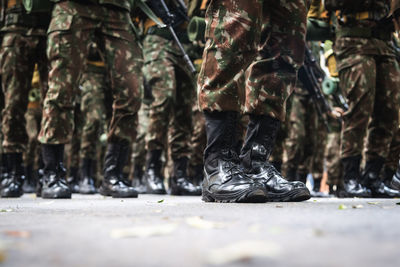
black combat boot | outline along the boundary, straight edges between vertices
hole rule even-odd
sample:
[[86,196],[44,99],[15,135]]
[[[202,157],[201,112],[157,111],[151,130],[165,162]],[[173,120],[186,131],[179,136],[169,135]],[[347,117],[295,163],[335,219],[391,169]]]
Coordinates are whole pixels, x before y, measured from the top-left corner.
[[247,130],[245,142],[240,155],[241,160],[246,173],[255,179],[263,183],[266,189],[268,197],[268,201],[303,201],[310,198],[310,193],[303,182],[291,182],[286,180],[282,176],[268,160],[269,157],[272,152],[277,132],[280,126],[280,121],[269,116],[255,115],[250,115],[250,119]]
[[[67,181],[72,193],[78,193],[80,192],[79,187],[79,169],[76,167],[70,167],[69,171],[69,175],[67,179]],[[65,169],[63,165],[61,167]]]
[[36,174],[35,174],[33,169],[33,165],[30,164],[30,165],[24,167],[25,181],[24,179],[23,188],[23,192],[26,193],[34,193],[36,189]]
[[364,172],[362,178],[362,182],[364,186],[371,190],[372,194],[372,197],[377,198],[391,198],[400,197],[400,191],[392,189],[386,186],[379,176],[381,170],[384,163],[384,158],[377,158],[376,159],[367,161],[365,167]]
[[271,161],[271,163],[275,168],[278,172],[281,172],[282,168],[282,161]]
[[84,158],[82,161],[81,172],[81,178],[79,184],[79,193],[82,194],[94,194],[98,191],[97,190],[95,186],[95,180],[93,174],[93,165],[94,161],[93,160],[88,158]]
[[144,181],[144,172],[142,166],[135,164],[133,174],[132,183],[132,187],[140,194],[145,194],[147,193],[146,188],[146,184]]
[[111,196],[115,198],[134,198],[138,196],[138,192],[134,188],[130,186],[124,178],[122,172],[123,164],[125,164],[124,151],[129,144],[125,144],[109,143],[107,148],[104,165],[104,179],[100,188],[99,189],[99,193],[106,196]]
[[6,154],[0,154],[1,158],[0,165],[0,184],[3,179],[4,178],[8,176],[8,167]]
[[296,181],[298,181],[304,184],[306,184],[307,180],[308,173],[306,173],[298,172],[296,176]]
[[244,173],[241,167],[239,158],[235,150],[236,140],[236,128],[238,117],[238,112],[204,112],[206,122],[207,144],[204,154],[204,178],[202,188],[202,200],[208,202],[242,202],[261,203],[267,201],[267,196],[265,186]]
[[0,193],[1,197],[19,197],[23,195],[22,183],[24,178],[23,176],[22,157],[22,153],[6,153],[2,155],[7,157],[7,163],[8,175],[4,177],[1,182]]
[[394,189],[400,190],[400,162],[399,160],[399,164],[397,169],[395,173],[392,178],[391,185]]
[[161,172],[162,167],[161,156],[162,151],[160,150],[154,150],[148,152],[147,157],[145,177],[146,183],[146,189],[147,193],[154,194],[166,194],[166,192],[164,184],[164,178]]
[[64,145],[62,144],[55,145],[49,144],[42,144],[42,153],[44,164],[42,182],[39,186],[40,192],[40,196],[43,198],[53,199],[62,198],[71,198],[71,191],[66,182],[65,177],[65,168],[63,167],[63,163]]
[[174,161],[174,167],[173,176],[169,179],[170,185],[170,194],[173,195],[183,195],[194,196],[201,195],[201,190],[200,186],[197,186],[190,182],[187,174],[187,170],[188,158],[184,157],[181,158]]
[[343,185],[339,188],[337,193],[338,197],[342,198],[355,197],[359,197],[364,198],[371,197],[371,191],[364,186],[360,184],[361,176],[360,172],[360,168],[361,156],[351,156],[353,157],[348,157],[341,160],[343,167]]

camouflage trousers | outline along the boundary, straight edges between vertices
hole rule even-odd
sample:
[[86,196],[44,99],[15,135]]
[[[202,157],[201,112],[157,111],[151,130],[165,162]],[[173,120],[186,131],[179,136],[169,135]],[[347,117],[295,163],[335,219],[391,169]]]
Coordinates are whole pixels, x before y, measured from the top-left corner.
[[83,72],[80,80],[81,98],[81,103],[80,107],[82,115],[83,121],[81,141],[80,152],[80,159],[89,159],[96,160],[97,156],[97,148],[99,141],[100,135],[102,132],[108,116],[106,116],[112,108],[112,107],[106,105],[105,98],[106,92],[108,85],[106,77],[106,72],[105,68],[95,66],[88,64],[87,69]]
[[[307,0],[212,0],[207,10],[206,17],[207,26],[205,35],[207,40],[203,56],[203,61],[198,80],[199,92],[199,105],[202,110],[215,111],[234,111],[260,115],[269,115],[283,121],[285,117],[285,101],[288,95],[292,91],[296,78],[297,69],[303,64],[306,26]],[[245,89],[242,85],[241,77],[246,70],[246,78]]]
[[[141,167],[145,167],[146,155],[147,151],[146,150],[146,136],[148,131],[149,125],[149,120],[150,106],[143,104],[142,104],[138,114],[139,121],[138,126],[138,132],[137,137],[135,141],[132,145],[132,166],[134,167],[136,165]],[[133,176],[133,168],[131,171],[131,172]]]
[[145,62],[143,72],[148,84],[152,89],[154,100],[150,107],[148,133],[146,139],[147,151],[160,150],[164,150],[166,144],[168,143],[170,149],[171,157],[174,160],[184,157],[188,157],[190,152],[189,144],[192,127],[192,101],[195,90],[194,77],[187,69],[185,64],[182,58],[174,53],[174,42],[156,35],[147,35],[143,44]]
[[24,162],[25,166],[30,166],[28,165],[34,166],[34,170],[35,169],[39,168],[39,159],[41,154],[40,149],[40,144],[37,139],[40,129],[40,124],[42,116],[42,108],[39,102],[30,102],[27,111],[25,115],[26,123],[26,130],[28,137],[28,141],[26,149],[23,154],[24,158]]
[[45,98],[41,131],[39,137],[40,142],[52,144],[64,144],[69,142],[72,136],[74,125],[74,96],[78,87],[77,81],[87,58],[90,43],[99,40],[99,44],[103,45],[106,68],[111,78],[111,86],[113,97],[113,115],[109,126],[108,141],[114,143],[134,140],[136,135],[137,113],[140,107],[140,91],[142,83],[140,75],[142,63],[141,52],[130,25],[130,14],[121,10],[109,8],[105,6],[80,4],[75,1],[63,1],[55,4],[48,32],[48,44],[47,55],[50,63],[49,84],[49,90]]
[[288,136],[285,142],[285,153],[286,155],[284,164],[286,170],[293,169],[302,174],[307,174],[312,170],[313,158],[316,151],[317,134],[318,120],[315,108],[310,96],[293,93],[290,98],[290,109],[288,117]]
[[346,158],[352,156],[362,155],[364,144],[364,139],[367,134],[365,158],[367,161],[379,158],[386,158],[388,155],[393,136],[398,126],[398,114],[399,108],[398,97],[400,85],[400,69],[395,57],[383,56],[357,55],[349,54],[344,58],[340,59],[348,61],[348,67],[340,70],[340,85],[346,98],[349,108],[344,114],[341,141],[341,158]]
[[43,31],[43,36],[35,36],[25,35],[29,30],[27,28],[25,33],[19,32],[9,32],[5,33],[2,43],[0,59],[0,66],[2,78],[2,85],[4,93],[5,106],[3,110],[2,116],[3,148],[5,153],[21,153],[25,151],[28,140],[28,136],[26,130],[26,125],[25,114],[27,110],[28,100],[28,96],[31,86],[35,63],[38,63],[39,72],[42,83],[42,90],[46,91],[47,77],[47,62],[45,53],[46,45],[46,38]]
[[391,143],[390,146],[390,150],[385,162],[385,168],[390,170],[395,171],[397,168],[399,162],[400,152],[400,126],[395,132]]
[[197,108],[197,102],[193,110],[193,129],[191,137],[190,146],[191,151],[190,156],[190,165],[195,166],[199,166],[203,165],[203,152],[206,146],[207,139],[206,136],[205,121],[203,113]]
[[325,154],[327,171],[328,177],[327,184],[332,186],[335,185],[342,185],[341,181],[342,179],[342,166],[340,160],[340,131],[333,131],[328,134],[327,140],[327,144],[325,150]]

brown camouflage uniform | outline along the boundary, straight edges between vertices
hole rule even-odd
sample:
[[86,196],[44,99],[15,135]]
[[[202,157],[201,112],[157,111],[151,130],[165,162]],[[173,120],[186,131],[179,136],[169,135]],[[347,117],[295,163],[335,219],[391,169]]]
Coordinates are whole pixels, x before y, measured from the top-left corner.
[[[400,71],[391,39],[390,30],[385,30],[382,26],[378,26],[378,21],[383,19],[389,14],[390,0],[376,0],[370,13],[374,16],[374,19],[358,19],[352,14],[346,15],[345,22],[338,28],[335,49],[338,62],[338,67],[340,78],[340,84],[350,108],[344,114],[343,121],[341,151],[341,158],[361,155],[364,147],[364,137],[367,136],[366,153],[366,161],[388,157],[389,148],[394,133],[398,126],[398,96],[400,85]],[[375,32],[373,37],[368,37],[356,32],[345,32],[349,27],[353,28],[372,29],[377,27],[379,31]]]
[[[304,55],[307,2],[302,0],[277,1],[257,0],[212,0],[206,14],[207,27],[206,32],[207,42],[203,57],[202,71],[199,76],[199,103],[202,110],[213,111],[243,111],[250,114],[267,115],[284,121],[285,115],[285,100],[293,88],[296,78],[296,71],[303,63]],[[247,68],[246,90],[241,86],[240,77]]]
[[2,131],[4,136],[3,147],[5,153],[20,153],[25,152],[28,139],[25,116],[28,104],[28,95],[31,88],[31,83],[35,65],[37,62],[42,84],[41,89],[46,90],[47,86],[47,63],[45,51],[46,51],[46,31],[50,17],[46,14],[41,14],[27,15],[24,10],[21,0],[15,1],[8,1],[8,7],[6,11],[5,25],[1,30],[3,36],[2,43],[0,61],[0,68],[2,79],[2,86],[4,91],[5,103],[2,120]]
[[74,125],[74,96],[78,87],[77,81],[87,57],[89,45],[96,37],[104,46],[104,54],[106,66],[111,78],[111,87],[113,94],[113,115],[109,126],[108,141],[114,143],[118,143],[125,140],[130,141],[134,140],[136,134],[137,112],[140,107],[140,87],[142,83],[140,77],[142,62],[141,52],[131,26],[130,15],[131,5],[129,0],[110,0],[88,1],[83,4],[73,1],[62,1],[56,0],[48,33],[48,47],[47,54],[50,62],[49,89],[45,99],[41,132],[39,136],[40,142],[48,144],[64,144],[69,142],[72,136]]

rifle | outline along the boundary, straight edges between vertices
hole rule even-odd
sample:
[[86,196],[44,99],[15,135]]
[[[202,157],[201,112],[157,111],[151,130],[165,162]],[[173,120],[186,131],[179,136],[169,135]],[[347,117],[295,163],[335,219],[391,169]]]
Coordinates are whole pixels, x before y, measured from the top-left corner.
[[304,65],[300,69],[298,75],[299,78],[310,95],[316,108],[318,115],[321,119],[329,133],[332,132],[325,114],[328,113],[332,113],[332,109],[328,102],[322,93],[321,87],[318,78],[324,78],[325,74],[313,56],[310,49],[306,45],[305,50],[305,58]]
[[[156,22],[160,28],[167,28],[171,34],[179,49],[183,55],[183,58],[189,69],[192,73],[196,73],[196,70],[193,64],[185,50],[176,33],[173,27],[180,24],[180,20],[178,23],[176,20],[176,16],[170,12],[170,11],[164,0],[149,0],[151,8],[142,0],[137,4],[153,21],[156,17],[155,23]],[[179,14],[184,20],[190,20],[185,13],[181,11]],[[164,23],[161,26],[157,17],[160,17]],[[184,4],[180,0],[179,5],[181,7],[186,8]],[[149,14],[149,9],[153,13],[151,17]]]

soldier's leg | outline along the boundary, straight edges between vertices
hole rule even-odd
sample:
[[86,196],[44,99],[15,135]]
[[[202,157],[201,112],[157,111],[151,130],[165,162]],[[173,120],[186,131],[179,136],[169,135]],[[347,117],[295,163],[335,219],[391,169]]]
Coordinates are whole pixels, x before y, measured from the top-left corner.
[[285,110],[287,96],[293,91],[296,79],[297,70],[303,63],[304,55],[306,24],[306,1],[299,0],[291,1],[264,1],[263,11],[264,15],[263,37],[257,58],[249,67],[247,72],[245,112],[250,115],[250,122],[248,127],[246,140],[241,153],[242,162],[248,173],[256,177],[264,178],[270,201],[300,201],[310,198],[310,193],[302,182],[287,182],[268,160],[269,156],[272,152],[275,140],[281,121],[285,120]]
[[388,185],[391,182],[392,178],[396,171],[398,164],[400,152],[400,126],[395,133],[391,142],[389,154],[385,161],[385,163],[383,169],[383,174],[382,172],[384,182]]
[[34,67],[34,61],[35,56],[33,46],[39,42],[38,37],[28,37],[18,33],[7,33],[3,38],[1,53],[2,86],[5,94],[5,106],[3,112],[2,125],[2,129],[4,137],[3,144],[4,154],[7,160],[9,174],[7,179],[3,179],[0,192],[2,197],[18,197],[23,194],[22,187],[22,177],[24,173],[22,165],[22,154],[25,150],[28,142],[28,137],[26,131],[26,122],[24,116],[27,108],[28,100],[28,94],[31,87],[31,83]]
[[97,153],[97,146],[99,142],[100,134],[105,121],[104,91],[106,86],[106,71],[104,67],[98,67],[88,64],[86,69],[81,76],[81,109],[83,121],[80,154],[81,162],[79,190],[80,194],[92,194],[96,192],[96,188],[94,186],[94,170]]
[[71,141],[68,147],[70,149],[66,153],[68,170],[67,183],[70,188],[72,193],[79,193],[79,164],[80,158],[79,154],[80,150],[83,123],[83,119],[80,107],[80,92],[77,92],[75,104],[74,115],[74,129]]
[[347,68],[340,70],[339,74],[340,78],[340,84],[349,107],[343,116],[343,125],[341,133],[341,160],[343,167],[343,190],[338,193],[342,196],[357,197],[369,196],[368,192],[364,187],[360,185],[360,165],[363,148],[363,144],[366,133],[368,122],[373,109],[376,92],[376,63],[374,58],[369,56],[363,56],[359,55],[355,58],[352,56],[341,61],[350,60],[354,60],[354,62],[350,61]]
[[398,101],[400,84],[400,69],[395,57],[381,57],[377,59],[376,76],[376,90],[374,105],[370,121],[368,125],[368,132],[366,148],[366,163],[363,178],[363,183],[371,190],[374,197],[400,197],[400,192],[387,187],[382,181],[379,175],[385,160],[389,154],[391,142],[399,124],[398,119],[399,105]]
[[191,136],[190,144],[191,148],[190,157],[190,176],[193,177],[192,182],[196,184],[200,185],[203,179],[204,166],[203,163],[203,152],[207,142],[205,125],[205,121],[204,117],[202,113],[197,107],[197,103],[194,103],[195,107],[193,109],[193,130]]
[[[334,131],[328,134],[328,138],[327,145],[325,151],[326,164],[328,176],[327,182],[331,190],[333,190],[333,186],[339,187],[342,183],[341,181],[342,177],[342,166],[340,162],[340,131]],[[332,193],[334,192],[329,192]]]
[[143,70],[147,81],[153,92],[154,98],[155,98],[150,108],[148,132],[146,138],[146,146],[147,150],[146,163],[146,179],[147,193],[165,194],[166,192],[163,181],[164,177],[161,172],[162,167],[161,156],[166,147],[168,136],[167,134],[171,118],[175,116],[173,107],[177,84],[175,68],[172,62],[168,59],[164,58],[160,58],[160,59],[146,63]]
[[132,178],[132,186],[137,190],[139,194],[146,193],[146,184],[144,180],[144,172],[146,160],[146,137],[148,130],[149,125],[149,121],[150,105],[142,104],[140,109],[138,113],[138,132],[137,137],[135,141],[132,146],[132,166],[130,174]]
[[[64,1],[56,4],[53,9],[51,22],[49,28],[47,54],[50,68],[48,84],[48,90],[44,102],[41,129],[38,139],[42,144],[42,153],[45,166],[44,171],[43,187],[41,190],[42,197],[47,198],[69,198],[71,193],[63,178],[65,174],[62,166],[64,150],[64,144],[69,143],[72,136],[74,125],[74,102],[75,90],[77,90],[77,80],[85,60],[91,31],[94,27],[93,20],[89,20],[79,15],[86,11],[87,6],[79,4],[75,2]],[[96,14],[96,9],[92,11]]]
[[173,163],[173,174],[170,180],[170,193],[174,195],[201,195],[201,189],[199,186],[195,186],[190,180],[187,173],[190,150],[190,144],[192,129],[192,101],[195,91],[194,76],[187,70],[180,67],[181,66],[185,66],[183,61],[182,63],[176,65],[175,70],[176,78],[179,82],[176,87],[175,92],[175,96],[173,99],[173,107],[174,111],[170,126],[169,145],[171,152],[171,156]]
[[297,175],[299,164],[304,161],[304,151],[305,147],[306,133],[307,104],[308,104],[307,96],[303,96],[295,93],[290,96],[291,105],[290,112],[288,119],[288,137],[285,142],[285,147],[287,156],[285,161],[286,173],[286,177],[289,181],[293,181],[297,180]]
[[[140,107],[140,100],[142,81],[140,74],[143,60],[140,49],[134,35],[129,27],[130,23],[130,16],[128,12],[123,12],[116,10],[107,10],[106,19],[110,26],[106,23],[102,36],[105,48],[105,61],[107,69],[110,75],[113,98],[113,114],[109,125],[107,150],[105,158],[104,175],[104,179],[99,191],[104,195],[110,195],[114,197],[137,197],[137,193],[127,182],[123,176],[123,169],[128,160],[130,147],[136,136],[137,120],[137,114]],[[109,35],[110,31],[121,38]]]

